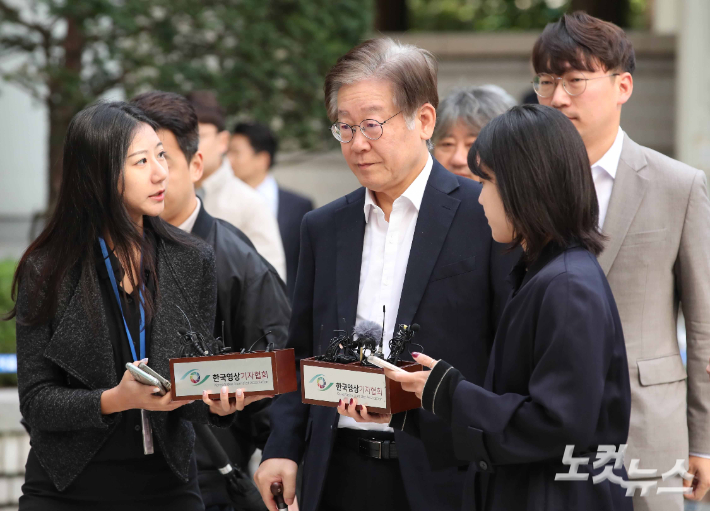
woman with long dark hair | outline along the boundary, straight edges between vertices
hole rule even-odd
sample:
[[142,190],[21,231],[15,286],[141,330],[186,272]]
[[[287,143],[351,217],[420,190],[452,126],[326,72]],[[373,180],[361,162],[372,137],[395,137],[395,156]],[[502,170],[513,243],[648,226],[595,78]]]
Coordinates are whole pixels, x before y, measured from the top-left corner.
[[[500,319],[483,387],[465,380],[452,364],[414,353],[416,361],[433,370],[410,373],[387,371],[387,376],[401,382],[404,389],[418,394],[423,408],[452,425],[456,458],[470,462],[463,508],[480,511],[501,510],[604,511],[632,510],[632,502],[621,485],[625,474],[620,455],[598,461],[597,450],[619,449],[627,440],[630,411],[630,386],[623,333],[614,298],[596,256],[602,251],[604,239],[598,229],[598,206],[587,153],[576,128],[561,112],[538,105],[523,105],[496,118],[484,127],[469,153],[469,167],[483,181],[480,198],[495,241],[523,247],[524,254],[511,274],[513,290]],[[415,433],[417,412],[393,416],[392,427]],[[577,474],[563,480],[571,472]]]
[[168,178],[162,145],[151,122],[137,107],[121,102],[95,104],[77,114],[69,124],[64,147],[62,184],[57,206],[45,230],[22,256],[12,285],[17,304],[10,315],[17,318],[18,381],[21,411],[32,440],[20,510],[138,509],[203,510],[193,455],[194,432],[189,421],[229,425],[233,412],[248,403],[243,396],[231,403],[223,390],[219,402],[172,402],[169,394],[159,397],[155,388],[135,381],[124,365],[148,359],[148,366],[167,377],[170,358],[179,357],[181,345],[177,329],[183,325],[209,335],[215,315],[216,292],[214,258],[211,248],[159,219]]

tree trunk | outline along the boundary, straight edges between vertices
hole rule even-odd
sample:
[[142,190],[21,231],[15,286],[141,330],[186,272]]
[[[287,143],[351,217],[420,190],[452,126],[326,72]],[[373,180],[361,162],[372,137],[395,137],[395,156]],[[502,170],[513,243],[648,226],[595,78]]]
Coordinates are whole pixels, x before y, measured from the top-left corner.
[[53,211],[57,201],[61,184],[63,145],[67,128],[73,116],[84,104],[82,93],[79,88],[82,65],[81,60],[85,42],[82,27],[74,18],[67,18],[67,32],[63,43],[64,53],[64,69],[54,77],[49,80],[49,92],[47,102],[49,113],[49,197],[47,212],[48,216]]
[[408,21],[406,0],[377,0],[376,3],[375,29],[384,32],[402,32],[408,30]]
[[590,15],[615,24],[623,28],[628,27],[629,22],[630,0],[572,0],[568,12],[572,12],[580,10],[587,12]]

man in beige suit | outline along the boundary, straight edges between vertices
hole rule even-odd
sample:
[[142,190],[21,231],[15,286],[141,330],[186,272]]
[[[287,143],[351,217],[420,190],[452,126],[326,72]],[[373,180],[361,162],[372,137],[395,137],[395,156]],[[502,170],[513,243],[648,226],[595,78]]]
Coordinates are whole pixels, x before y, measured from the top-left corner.
[[[541,103],[557,109],[568,116],[581,134],[589,154],[600,208],[600,225],[608,240],[599,261],[609,280],[623,323],[631,383],[632,405],[628,447],[625,458],[627,468],[632,459],[640,459],[639,469],[659,469],[654,477],[643,476],[658,483],[645,498],[634,496],[634,510],[682,511],[684,498],[678,493],[657,493],[658,488],[681,487],[680,476],[662,481],[660,475],[672,469],[677,459],[687,459],[691,480],[682,482],[693,490],[685,497],[700,501],[710,486],[710,382],[704,371],[710,356],[710,205],[704,173],[633,142],[620,127],[621,106],[632,96],[635,59],[632,45],[619,27],[577,12],[547,26],[533,48],[533,64],[537,74],[532,83]],[[687,335],[687,370],[683,365],[677,341],[676,327],[679,302],[684,310]]]

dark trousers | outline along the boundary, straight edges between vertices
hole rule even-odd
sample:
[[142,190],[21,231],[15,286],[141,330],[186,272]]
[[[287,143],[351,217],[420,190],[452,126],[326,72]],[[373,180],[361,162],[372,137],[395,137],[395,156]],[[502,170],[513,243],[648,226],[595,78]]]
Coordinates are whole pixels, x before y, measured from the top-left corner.
[[352,442],[346,442],[344,437],[356,434],[379,440],[394,440],[392,433],[342,431],[338,433],[330,461],[319,507],[319,511],[410,511],[405,489],[400,470],[398,459],[389,460],[366,457],[351,446]]

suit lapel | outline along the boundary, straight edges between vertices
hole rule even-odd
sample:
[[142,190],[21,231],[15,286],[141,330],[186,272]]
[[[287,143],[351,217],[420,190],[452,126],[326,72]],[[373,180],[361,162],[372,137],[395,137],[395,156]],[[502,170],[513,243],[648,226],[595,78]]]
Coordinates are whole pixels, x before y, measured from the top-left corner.
[[78,282],[71,293],[72,295],[59,323],[43,355],[91,389],[108,388],[115,386],[117,382],[113,350],[110,339],[102,300],[96,279],[90,289],[89,301],[93,312],[96,316],[95,320],[98,330],[92,328],[92,320],[88,317],[86,309],[83,305]]
[[[366,188],[361,188],[346,196],[347,204],[335,212],[336,246],[336,286],[338,321],[340,328],[349,329],[354,325],[356,317],[360,275],[365,227],[364,208]],[[344,319],[345,323],[341,324]]]
[[607,276],[620,249],[627,232],[645,195],[649,181],[640,174],[640,170],[646,166],[646,160],[638,145],[627,136],[625,136],[617,173],[607,213],[602,230],[609,238],[605,249],[598,258],[598,262]]
[[402,291],[396,324],[411,324],[418,308],[458,207],[461,201],[448,195],[459,186],[456,177],[445,169],[435,160],[429,180],[423,196],[411,248]]

